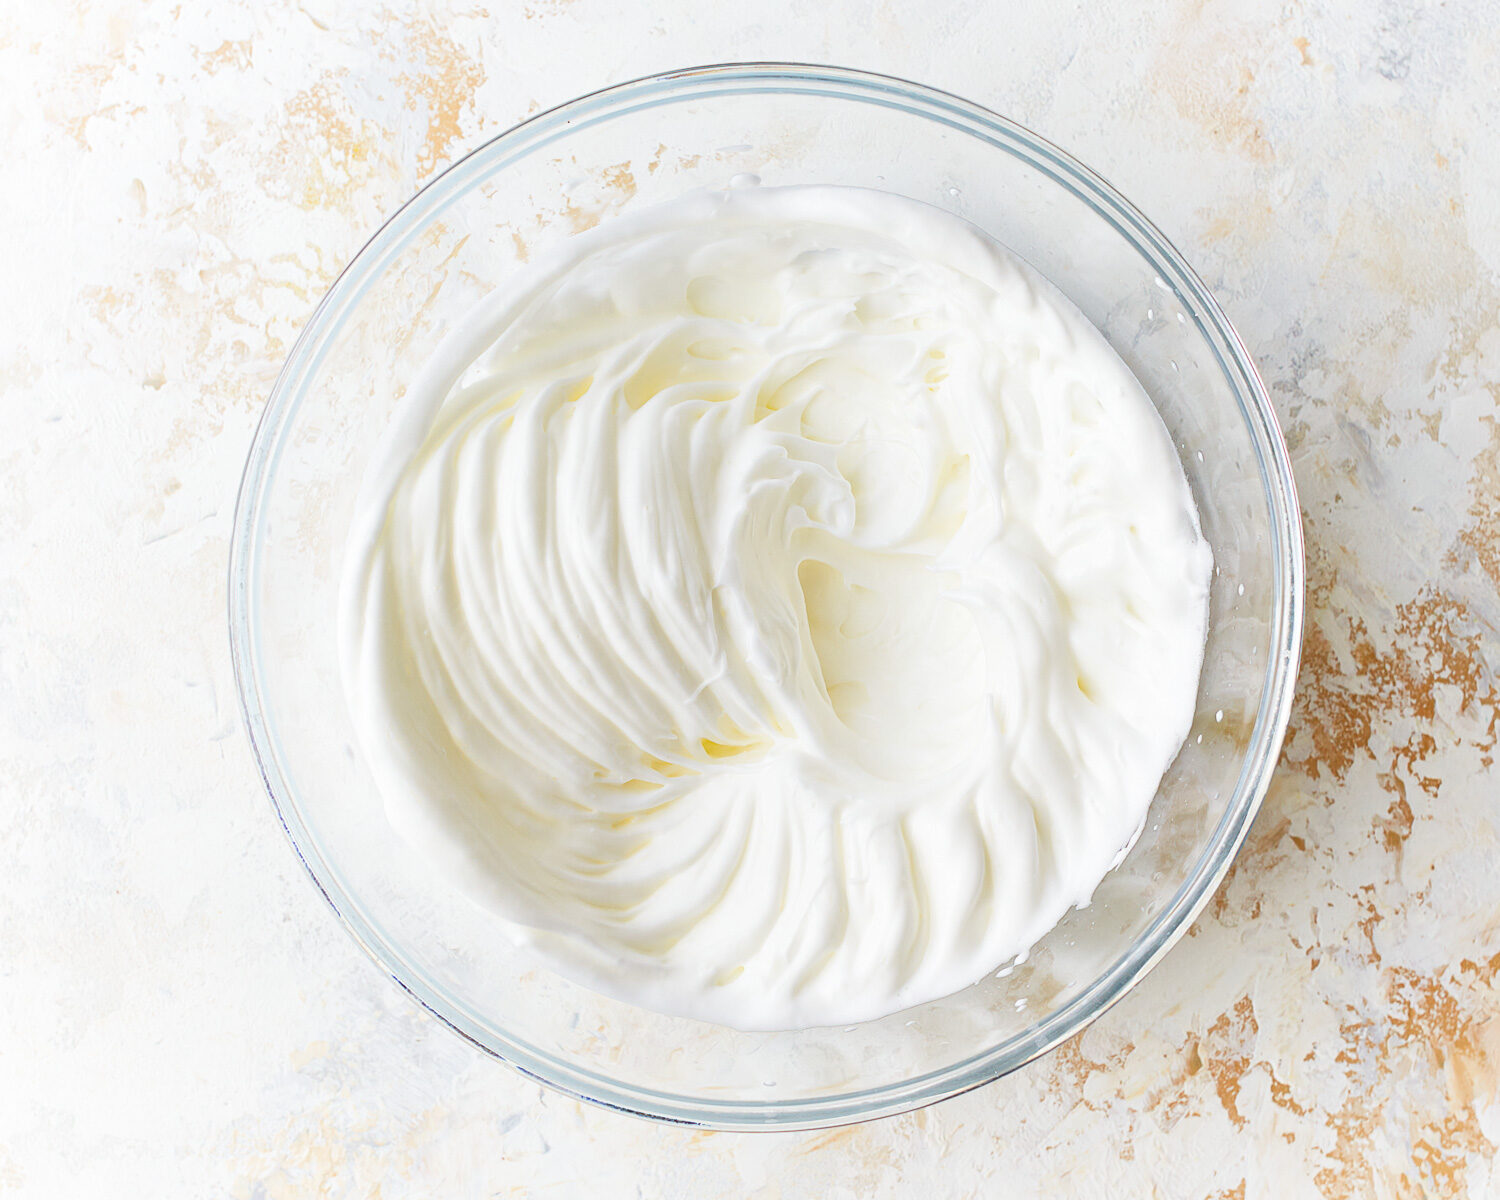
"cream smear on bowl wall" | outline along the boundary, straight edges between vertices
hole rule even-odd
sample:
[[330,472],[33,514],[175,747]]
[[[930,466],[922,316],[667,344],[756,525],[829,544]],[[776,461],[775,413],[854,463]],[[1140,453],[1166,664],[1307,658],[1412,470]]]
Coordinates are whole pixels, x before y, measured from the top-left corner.
[[743,186],[619,216],[552,249],[481,304],[414,380],[364,478],[344,560],[339,637],[346,698],[392,824],[432,866],[434,886],[461,888],[557,972],[644,1007],[746,1029],[789,1029],[866,1021],[955,992],[1026,950],[1092,891],[1129,848],[1192,720],[1205,636],[1212,559],[1171,441],[1139,383],[1088,320],[1040,276],[960,218],[916,201],[856,187]]

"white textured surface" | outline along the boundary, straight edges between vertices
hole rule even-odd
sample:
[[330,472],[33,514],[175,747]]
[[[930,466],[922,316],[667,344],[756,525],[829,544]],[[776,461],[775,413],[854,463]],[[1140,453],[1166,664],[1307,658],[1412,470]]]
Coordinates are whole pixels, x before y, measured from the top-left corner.
[[504,928],[558,970],[624,1001],[744,1029],[794,1029],[869,1021],[959,992],[1034,946],[1125,855],[1194,720],[1213,562],[1170,436],[1135,377],[1084,316],[963,220],[900,197],[851,187],[743,187],[638,210],[539,255],[458,325],[408,388],[366,473],[345,551],[339,632],[344,692],[389,822],[429,864],[427,890],[458,886],[492,912],[485,939]]
[[[0,1079],[0,1196],[449,1197],[527,1195],[972,1196],[999,1192],[1260,1197],[1500,1194],[1500,855],[1495,822],[1500,530],[1500,33],[1485,3],[1095,6],[859,3],[620,6],[595,0],[467,7],[222,0],[182,6],[108,2],[9,4],[0,9],[0,132],[10,163],[0,222]],[[1237,869],[1195,929],[1141,987],[1082,1037],[1024,1073],[924,1113],[846,1131],[756,1138],[671,1130],[587,1109],[524,1082],[433,1024],[367,963],[314,893],[272,819],[235,717],[223,624],[223,574],[233,492],[256,415],[282,357],[322,290],[375,224],[439,166],[526,113],[609,81],[689,62],[762,56],[836,61],[906,75],[971,96],[1049,135],[1101,170],[1168,232],[1219,294],[1261,365],[1288,430],[1306,511],[1312,586],[1306,665],[1284,766]]]

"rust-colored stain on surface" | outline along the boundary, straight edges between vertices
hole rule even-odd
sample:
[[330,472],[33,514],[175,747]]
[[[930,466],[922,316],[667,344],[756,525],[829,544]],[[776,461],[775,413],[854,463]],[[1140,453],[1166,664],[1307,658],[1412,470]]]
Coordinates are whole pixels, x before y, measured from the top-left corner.
[[460,120],[484,78],[484,70],[479,62],[435,25],[424,21],[408,27],[404,31],[406,50],[401,59],[412,65],[396,78],[405,91],[408,109],[425,107],[426,131],[417,158],[418,173],[423,179],[449,160],[453,147],[465,133]]

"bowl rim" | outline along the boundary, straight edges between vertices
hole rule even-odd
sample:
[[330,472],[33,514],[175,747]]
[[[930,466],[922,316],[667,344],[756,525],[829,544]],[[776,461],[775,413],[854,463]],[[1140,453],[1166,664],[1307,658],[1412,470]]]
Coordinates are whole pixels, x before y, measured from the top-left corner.
[[[376,965],[433,1016],[476,1047],[528,1077],[603,1108],[674,1123],[731,1131],[813,1129],[895,1115],[964,1093],[1020,1068],[1079,1032],[1125,995],[1185,933],[1221,883],[1266,794],[1288,723],[1301,649],[1305,579],[1301,518],[1288,451],[1267,393],[1249,353],[1212,294],[1171,242],[1107,181],[1067,153],[1017,123],[953,94],[893,76],[840,67],[792,62],[730,62],[671,70],[603,88],[534,115],[481,144],[433,178],[381,225],[335,280],[311,314],[276,379],[252,439],[237,497],[228,570],[228,634],[240,710],[261,780],[293,849],[340,922]],[[912,1079],[834,1095],[760,1101],[684,1096],[626,1083],[528,1045],[434,986],[381,932],[310,835],[279,753],[264,700],[255,610],[265,499],[304,389],[364,288],[431,219],[481,180],[565,133],[639,110],[692,98],[753,93],[802,94],[865,102],[936,121],[1013,154],[1083,200],[1150,262],[1196,323],[1230,385],[1251,436],[1270,513],[1274,600],[1265,684],[1235,791],[1195,869],[1138,939],[1073,999],[1028,1029],[988,1049]]]

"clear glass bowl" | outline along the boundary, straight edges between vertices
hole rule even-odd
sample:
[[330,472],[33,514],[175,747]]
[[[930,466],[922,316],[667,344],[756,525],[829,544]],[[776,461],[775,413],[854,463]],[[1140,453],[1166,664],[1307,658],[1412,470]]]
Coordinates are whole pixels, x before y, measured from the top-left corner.
[[[230,571],[230,635],[244,715],[267,789],[300,857],[350,932],[395,980],[451,1028],[521,1071],[586,1100],[643,1115],[725,1129],[807,1128],[885,1116],[955,1095],[1016,1069],[1073,1035],[1123,995],[1186,930],[1225,873],[1264,795],[1287,721],[1300,644],[1303,578],[1300,520],[1289,463],[1270,402],[1244,347],[1201,281],[1155,228],[1096,174],[1022,127],[955,97],[891,78],[825,67],[749,63],[679,71],[618,86],[539,115],[482,146],[423,189],[372,238],[319,304],[276,383],[248,458],[237,510]],[[746,172],[769,184],[836,183],[886,189],[955,211],[1027,259],[1078,305],[1143,381],[1177,444],[1217,561],[1195,728],[1162,785],[1139,841],[1085,909],[1073,912],[1018,966],[949,997],[872,1023],[783,1033],[745,1033],[648,1012],[600,996],[535,967],[499,937],[482,910],[432,884],[387,825],[344,707],[336,655],[335,601],[345,530],[366,462],[405,386],[447,330],[536,250],[621,211],[727,181]]]

